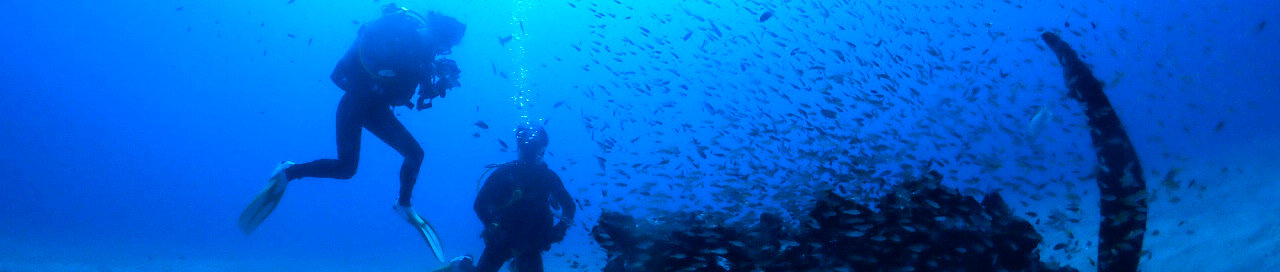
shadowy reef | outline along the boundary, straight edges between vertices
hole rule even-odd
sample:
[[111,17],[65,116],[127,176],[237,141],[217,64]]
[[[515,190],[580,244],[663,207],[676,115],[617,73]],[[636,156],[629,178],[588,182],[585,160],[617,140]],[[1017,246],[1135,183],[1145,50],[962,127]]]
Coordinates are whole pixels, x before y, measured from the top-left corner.
[[812,208],[789,225],[781,216],[765,213],[752,223],[718,222],[706,213],[677,212],[642,221],[620,212],[605,211],[591,234],[610,257],[605,272],[630,271],[1078,271],[1041,262],[1037,248],[1043,239],[1030,222],[1014,215],[998,192],[988,194],[981,201],[939,184],[943,176],[931,171],[926,177],[898,184],[871,205],[853,201],[830,191],[819,193]]

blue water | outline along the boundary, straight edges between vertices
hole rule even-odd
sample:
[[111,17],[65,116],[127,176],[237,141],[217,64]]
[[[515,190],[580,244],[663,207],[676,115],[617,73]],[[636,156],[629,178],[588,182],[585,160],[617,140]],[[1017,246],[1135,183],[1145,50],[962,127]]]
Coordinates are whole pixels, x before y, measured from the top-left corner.
[[[426,111],[395,110],[427,153],[413,203],[438,229],[447,255],[478,254],[483,248],[471,203],[483,165],[513,160],[511,127],[526,120],[545,120],[552,139],[547,160],[583,205],[568,239],[545,254],[548,271],[567,271],[573,261],[598,271],[605,255],[585,234],[602,209],[623,210],[641,216],[673,210],[722,210],[749,217],[760,212],[800,213],[813,191],[860,186],[870,180],[846,180],[814,170],[850,162],[889,182],[917,174],[929,160],[941,161],[947,184],[975,195],[994,190],[1008,191],[1015,210],[1047,215],[1073,204],[1082,208],[1078,223],[1036,223],[1048,241],[1071,242],[1073,252],[1045,250],[1044,257],[1086,270],[1096,242],[1097,189],[1088,175],[1094,164],[1080,105],[1066,99],[1060,66],[1036,38],[1041,31],[1059,31],[1095,68],[1143,160],[1158,207],[1176,195],[1181,201],[1166,210],[1152,208],[1152,227],[1168,233],[1147,240],[1160,245],[1197,244],[1201,236],[1169,236],[1186,203],[1216,203],[1214,190],[1261,185],[1274,190],[1280,94],[1277,1],[1048,2],[1034,1],[776,1],[431,1],[400,3],[414,10],[436,10],[468,24],[467,35],[451,56],[462,68],[462,85]],[[364,137],[359,173],[348,181],[306,179],[294,182],[276,212],[249,237],[234,227],[241,210],[262,187],[275,163],[335,157],[334,114],[341,91],[328,80],[329,72],[354,39],[359,23],[375,20],[384,1],[278,1],[0,1],[0,158],[0,271],[423,271],[437,266],[421,239],[391,211],[398,187],[399,155],[373,137]],[[1164,272],[1173,257],[1221,258],[1219,250],[1172,253],[1155,248],[1143,267]],[[1046,104],[1055,117],[1030,138],[1027,120]],[[1275,211],[1265,195],[1246,199],[1239,206]],[[1172,169],[1185,169],[1171,188],[1160,184]],[[1241,221],[1261,226],[1277,220]],[[1204,221],[1203,227],[1231,227]]]

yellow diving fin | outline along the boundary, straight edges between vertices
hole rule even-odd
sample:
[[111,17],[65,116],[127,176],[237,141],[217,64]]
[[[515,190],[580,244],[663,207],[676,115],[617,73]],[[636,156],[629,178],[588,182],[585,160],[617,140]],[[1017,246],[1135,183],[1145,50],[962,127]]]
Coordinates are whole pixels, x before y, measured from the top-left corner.
[[446,262],[443,252],[441,242],[436,232],[432,226],[418,215],[412,208],[407,206],[395,205],[394,209],[400,216],[417,229],[427,243],[433,254],[439,262]]
[[295,164],[289,161],[284,161],[274,170],[266,188],[260,192],[242,213],[239,219],[238,225],[241,231],[247,235],[253,232],[271,213],[278,204],[289,182],[285,174],[285,170]]

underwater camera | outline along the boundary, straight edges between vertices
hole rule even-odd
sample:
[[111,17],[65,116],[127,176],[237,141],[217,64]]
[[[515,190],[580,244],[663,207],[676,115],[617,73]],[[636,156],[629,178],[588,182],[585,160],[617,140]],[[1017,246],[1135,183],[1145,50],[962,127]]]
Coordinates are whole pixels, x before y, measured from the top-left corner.
[[458,80],[460,76],[460,71],[455,61],[446,58],[442,58],[432,62],[435,69],[434,82],[439,96],[444,97],[448,89],[449,89],[461,86]]
[[435,72],[431,79],[432,84],[431,88],[427,88],[420,93],[418,106],[419,110],[431,108],[433,105],[430,100],[439,97],[445,97],[448,89],[460,86],[459,80],[461,71],[457,66],[456,62],[450,59],[445,58],[441,58],[432,63]]

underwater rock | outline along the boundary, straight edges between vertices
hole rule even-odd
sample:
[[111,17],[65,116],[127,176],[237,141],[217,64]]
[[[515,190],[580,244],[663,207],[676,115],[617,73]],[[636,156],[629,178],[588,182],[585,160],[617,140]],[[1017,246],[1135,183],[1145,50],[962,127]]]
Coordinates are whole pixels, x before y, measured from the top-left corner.
[[1041,262],[1036,248],[1042,241],[1041,236],[1027,220],[1015,216],[998,193],[987,194],[982,202],[941,185],[941,176],[932,171],[928,177],[899,184],[875,202],[874,208],[828,191],[820,193],[810,211],[787,223],[780,215],[765,213],[752,222],[729,222],[731,216],[709,212],[682,211],[641,220],[620,212],[604,211],[591,235],[610,257],[605,272],[630,271],[1077,271]]

